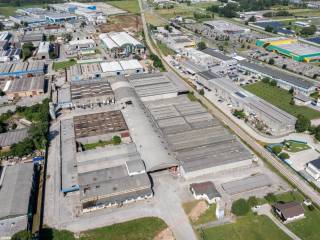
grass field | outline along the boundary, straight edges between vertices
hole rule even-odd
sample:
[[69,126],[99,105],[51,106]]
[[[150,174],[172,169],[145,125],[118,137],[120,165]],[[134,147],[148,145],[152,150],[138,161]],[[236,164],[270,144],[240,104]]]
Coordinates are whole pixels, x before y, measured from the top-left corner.
[[134,14],[140,13],[140,9],[139,5],[138,0],[121,0],[119,1],[108,1],[107,3],[114,6]]
[[0,15],[9,16],[15,15],[15,11],[20,8],[33,7],[45,7],[48,5],[46,4],[24,4],[18,7],[17,6],[13,6],[13,4],[4,3],[0,3]]
[[71,60],[67,61],[59,62],[54,62],[53,65],[53,69],[56,70],[67,68],[76,64],[78,62],[75,60],[73,61]]
[[154,26],[163,26],[167,24],[167,22],[153,14],[149,12],[146,12],[145,14],[146,22]]
[[80,240],[104,240],[108,239],[117,240],[146,240],[153,239],[156,235],[167,227],[164,221],[158,218],[154,217],[146,217],[148,218],[143,218],[130,221],[124,223],[116,224],[106,227],[99,228],[87,231],[81,233]]
[[283,232],[266,216],[258,216],[251,214],[247,216],[241,217],[237,219],[236,223],[223,225],[218,227],[215,227],[203,230],[203,233],[200,233],[204,240],[250,240],[269,240],[273,239],[278,240],[289,240],[290,238]]
[[317,111],[305,106],[301,106],[291,105],[290,102],[292,98],[292,95],[287,91],[283,89],[276,87],[271,86],[268,84],[262,82],[258,82],[256,83],[244,86],[244,90],[245,89],[261,98],[285,111],[294,116],[303,115],[309,118],[309,119],[313,119],[320,118],[320,112]]
[[309,147],[308,144],[292,141],[286,141],[285,144],[284,149],[289,152],[293,152],[293,153],[302,151],[310,149],[310,145]]
[[109,145],[114,145],[121,144],[117,142],[113,139],[106,141],[100,141],[93,143],[83,144],[83,147],[85,151],[95,149],[99,147],[103,147]]

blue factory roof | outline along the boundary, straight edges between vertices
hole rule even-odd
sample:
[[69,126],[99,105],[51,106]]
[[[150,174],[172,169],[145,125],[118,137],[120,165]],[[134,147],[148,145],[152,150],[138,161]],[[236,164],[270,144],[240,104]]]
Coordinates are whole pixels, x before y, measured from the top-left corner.
[[35,62],[28,62],[30,63],[25,62],[13,63],[9,63],[1,64],[0,67],[0,76],[16,76],[28,74],[37,73],[44,73],[45,66],[44,62],[37,61]]

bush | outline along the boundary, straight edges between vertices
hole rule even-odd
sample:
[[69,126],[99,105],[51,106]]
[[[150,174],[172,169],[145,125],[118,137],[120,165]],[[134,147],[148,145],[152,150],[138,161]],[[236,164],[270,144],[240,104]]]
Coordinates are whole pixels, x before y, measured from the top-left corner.
[[268,62],[268,64],[273,65],[274,65],[275,61],[273,58],[270,58]]
[[277,85],[277,81],[275,80],[271,80],[270,83],[270,85],[276,87]]
[[258,205],[258,199],[254,196],[250,196],[248,200],[247,201],[250,207],[254,207]]
[[113,144],[117,145],[121,143],[121,137],[117,136],[113,136],[112,140],[113,142]]
[[297,132],[304,132],[308,130],[311,126],[311,121],[306,116],[302,115],[298,115],[297,120],[295,124],[295,128]]
[[233,211],[231,212],[238,216],[243,216],[247,214],[250,210],[250,207],[248,203],[245,199],[240,199],[238,200],[234,202],[233,202],[231,211]]
[[266,199],[268,203],[273,203],[277,201],[277,200],[276,196],[272,193],[268,193],[265,197],[265,199]]
[[26,230],[21,230],[23,231],[20,231],[16,233],[12,236],[11,240],[31,240],[32,238],[32,236],[30,232]]
[[283,160],[289,159],[290,157],[288,153],[282,152],[281,154],[280,152],[279,158]]

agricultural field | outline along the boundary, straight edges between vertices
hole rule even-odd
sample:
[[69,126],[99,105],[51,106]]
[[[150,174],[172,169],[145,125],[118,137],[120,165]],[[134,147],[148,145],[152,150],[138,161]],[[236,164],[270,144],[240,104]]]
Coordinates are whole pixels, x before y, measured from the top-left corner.
[[268,102],[281,109],[296,117],[301,114],[309,118],[310,119],[315,119],[320,118],[320,112],[305,106],[298,106],[290,104],[292,97],[292,96],[288,91],[275,86],[271,86],[268,84],[262,82],[258,82],[256,83],[244,86],[244,89],[267,101]]
[[80,233],[80,240],[103,240],[107,239],[118,240],[128,240],[126,239],[135,240],[147,240],[152,239],[163,230],[167,228],[167,226],[164,221],[158,218],[154,217],[145,217],[147,218],[142,218],[122,223],[100,228],[95,229]]
[[283,232],[266,216],[261,216],[255,215],[251,213],[246,216],[240,217],[237,219],[235,223],[220,226],[206,229],[199,233],[203,240],[210,240],[212,239],[217,240],[226,240],[224,239],[233,240],[268,240],[272,239],[285,240],[291,239]]
[[130,13],[136,14],[140,13],[140,9],[139,5],[138,0],[121,0],[119,1],[108,1],[107,3],[113,6],[117,7],[121,9],[129,12]]

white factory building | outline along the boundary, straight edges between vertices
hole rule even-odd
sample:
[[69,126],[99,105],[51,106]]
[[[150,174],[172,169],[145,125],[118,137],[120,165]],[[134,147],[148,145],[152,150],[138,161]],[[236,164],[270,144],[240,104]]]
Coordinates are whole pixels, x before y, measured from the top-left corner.
[[104,33],[99,35],[99,39],[100,39],[103,46],[109,51],[121,56],[127,56],[133,53],[138,53],[144,52],[145,47],[142,43],[127,33],[125,32],[112,32],[108,33]]

